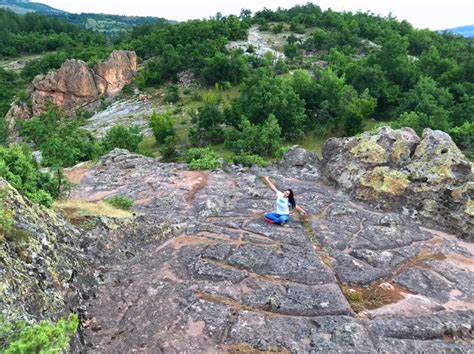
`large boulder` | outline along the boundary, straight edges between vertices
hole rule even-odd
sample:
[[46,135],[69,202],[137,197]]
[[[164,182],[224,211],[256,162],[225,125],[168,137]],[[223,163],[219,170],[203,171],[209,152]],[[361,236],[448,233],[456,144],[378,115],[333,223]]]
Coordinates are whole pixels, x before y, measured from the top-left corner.
[[474,214],[473,205],[474,181],[473,166],[456,146],[447,133],[425,129],[421,140],[411,128],[395,130],[385,127],[373,132],[367,132],[357,137],[329,139],[323,146],[322,171],[328,179],[352,194],[356,197],[386,209],[397,208],[410,210],[432,224],[444,227],[470,239],[474,239]]

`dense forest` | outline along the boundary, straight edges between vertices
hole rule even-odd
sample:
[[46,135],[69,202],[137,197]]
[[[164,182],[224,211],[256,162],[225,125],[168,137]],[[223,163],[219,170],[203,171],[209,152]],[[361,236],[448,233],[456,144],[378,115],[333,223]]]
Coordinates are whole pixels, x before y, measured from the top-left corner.
[[[43,164],[58,172],[52,180],[62,184],[60,168],[97,157],[117,146],[147,154],[159,153],[164,160],[186,159],[197,168],[214,168],[218,162],[218,154],[209,147],[222,151],[232,163],[263,164],[269,159],[278,158],[287,145],[313,139],[354,135],[383,124],[397,127],[408,126],[420,133],[427,127],[447,131],[467,155],[474,156],[474,53],[473,40],[445,32],[439,33],[424,29],[416,29],[407,22],[368,13],[341,13],[330,10],[322,11],[317,5],[307,4],[289,9],[263,10],[254,14],[242,9],[240,16],[223,16],[219,14],[210,19],[139,26],[113,39],[55,19],[32,14],[19,16],[7,11],[0,11],[0,55],[7,57],[38,53],[50,53],[31,61],[18,73],[0,69],[0,115],[4,116],[13,98],[23,99],[25,86],[37,74],[59,66],[65,59],[75,57],[93,63],[105,57],[112,49],[128,49],[137,51],[142,67],[133,85],[152,95],[163,91],[165,102],[170,104],[170,111],[150,116],[150,125],[154,134],[155,151],[140,148],[143,136],[134,128],[116,126],[103,140],[97,140],[81,128],[89,115],[81,113],[73,124],[53,108],[43,115],[23,124],[21,130],[24,140],[43,153]],[[246,50],[229,48],[230,41],[246,41],[249,29],[256,29],[261,33],[285,39],[281,49],[285,56],[259,55],[251,45]],[[196,80],[190,88],[177,85],[181,72],[191,72]],[[191,118],[184,135],[177,121],[183,112]],[[42,175],[38,173],[34,185],[40,189]],[[0,167],[0,174],[5,175],[8,167]],[[14,152],[19,156],[26,156],[24,150]],[[48,194],[54,197],[57,193],[50,190]]]

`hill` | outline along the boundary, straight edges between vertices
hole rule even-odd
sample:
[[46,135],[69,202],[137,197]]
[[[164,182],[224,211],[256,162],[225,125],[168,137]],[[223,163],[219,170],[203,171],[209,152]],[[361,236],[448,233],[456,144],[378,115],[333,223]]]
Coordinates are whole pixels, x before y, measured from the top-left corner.
[[459,34],[467,38],[469,38],[474,37],[474,25],[465,25],[467,26],[463,26],[447,29],[446,31],[452,32],[458,34]]
[[64,11],[56,9],[45,4],[40,3],[32,2],[28,0],[0,0],[0,8],[5,8],[20,14],[31,12],[38,12],[44,14],[56,14],[65,13]]
[[133,27],[167,22],[167,20],[162,18],[152,17],[122,16],[116,15],[100,14],[86,13],[76,14],[57,9],[41,3],[33,2],[26,0],[0,0],[0,8],[7,9],[19,14],[29,13],[33,12],[54,17],[61,20],[81,26],[88,29],[108,34],[116,34]]

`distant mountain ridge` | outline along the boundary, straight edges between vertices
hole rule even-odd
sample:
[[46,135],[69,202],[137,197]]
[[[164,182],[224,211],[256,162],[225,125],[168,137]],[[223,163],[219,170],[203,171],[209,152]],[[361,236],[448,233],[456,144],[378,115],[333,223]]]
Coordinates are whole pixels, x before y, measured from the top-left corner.
[[117,33],[139,25],[147,25],[166,22],[171,22],[163,18],[153,17],[125,16],[104,14],[86,13],[76,14],[57,9],[42,3],[32,2],[29,0],[0,0],[0,8],[7,9],[19,14],[24,14],[32,12],[54,17],[92,30],[109,34]]
[[445,30],[447,31],[459,34],[467,38],[469,38],[474,37],[474,25],[464,25],[466,26],[462,26],[448,29]]
[[15,12],[20,14],[24,14],[30,12],[38,12],[44,14],[55,14],[66,13],[65,11],[59,10],[52,7],[48,5],[40,3],[32,2],[28,0],[0,0],[0,8],[4,8],[9,9]]

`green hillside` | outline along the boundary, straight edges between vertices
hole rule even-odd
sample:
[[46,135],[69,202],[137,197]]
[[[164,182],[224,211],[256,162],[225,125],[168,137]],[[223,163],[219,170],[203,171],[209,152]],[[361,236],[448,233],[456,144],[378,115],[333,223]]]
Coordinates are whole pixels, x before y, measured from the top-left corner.
[[0,9],[7,9],[19,14],[24,14],[32,12],[51,16],[64,21],[81,26],[85,28],[111,35],[116,34],[131,29],[132,27],[167,22],[167,20],[162,18],[150,17],[124,16],[101,14],[83,13],[79,14],[75,14],[56,9],[44,4],[28,1],[30,0],[0,0]]
[[[258,157],[270,160],[280,156],[285,146],[296,143],[315,149],[319,149],[321,140],[335,136],[352,136],[381,125],[412,127],[420,135],[425,127],[446,131],[467,154],[472,156],[474,148],[474,83],[473,40],[456,35],[416,29],[407,22],[366,13],[348,13],[321,10],[317,5],[308,4],[285,10],[271,11],[266,9],[254,14],[243,10],[240,16],[217,16],[212,19],[139,26],[111,41],[101,34],[49,17],[32,14],[19,16],[7,11],[0,11],[0,54],[8,56],[53,52],[29,63],[20,73],[0,72],[1,86],[5,88],[0,98],[3,115],[14,96],[25,97],[24,89],[35,75],[60,66],[67,58],[80,58],[92,64],[105,57],[114,49],[134,50],[143,64],[135,81],[123,94],[132,97],[133,86],[143,91],[154,105],[168,112],[163,115],[156,114],[152,120],[156,139],[143,142],[147,154],[161,153],[169,158],[181,158],[177,152],[192,147],[210,146],[229,158],[237,156],[238,161],[258,161]],[[190,73],[193,78],[190,86],[180,85],[179,78],[182,72]],[[98,143],[92,139],[79,148],[93,152]],[[36,121],[38,132],[44,123]],[[261,53],[262,46],[272,51]],[[80,162],[68,159],[60,163]]]

